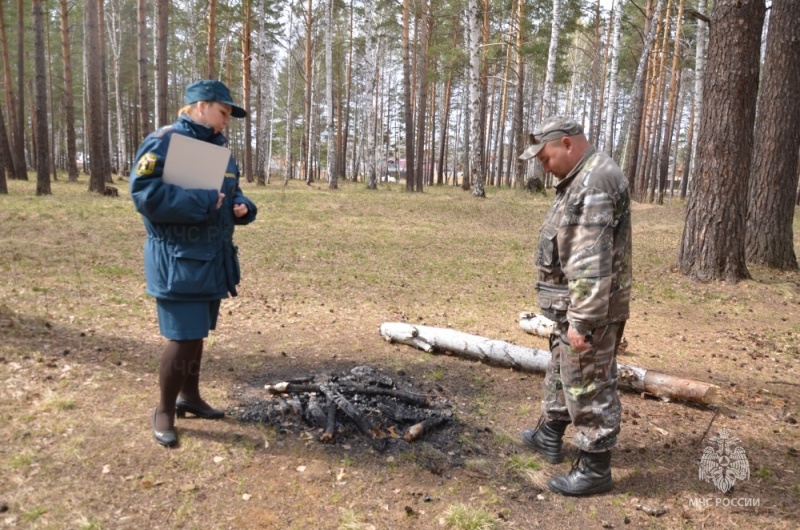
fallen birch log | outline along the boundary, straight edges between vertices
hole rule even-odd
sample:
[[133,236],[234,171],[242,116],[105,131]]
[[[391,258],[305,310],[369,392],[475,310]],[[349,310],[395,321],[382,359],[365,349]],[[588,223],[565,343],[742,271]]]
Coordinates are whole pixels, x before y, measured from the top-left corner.
[[[383,323],[380,328],[380,333],[387,341],[400,343],[413,346],[427,352],[454,353],[464,357],[502,366],[515,368],[522,371],[544,373],[551,358],[550,351],[519,346],[503,341],[472,335],[451,329],[396,323]],[[717,402],[717,386],[693,380],[681,378],[633,366],[618,363],[618,386],[625,389],[649,393],[656,396],[705,404],[713,404]]]
[[[554,322],[550,319],[540,314],[528,312],[521,312],[519,316],[519,324],[522,329],[529,333],[540,337],[549,338],[554,328]],[[628,343],[627,339],[623,336],[617,351],[618,356],[623,355],[627,349]]]
[[554,322],[541,314],[526,312],[522,312],[519,316],[519,324],[522,329],[527,332],[537,336],[548,338],[553,331],[554,327]]

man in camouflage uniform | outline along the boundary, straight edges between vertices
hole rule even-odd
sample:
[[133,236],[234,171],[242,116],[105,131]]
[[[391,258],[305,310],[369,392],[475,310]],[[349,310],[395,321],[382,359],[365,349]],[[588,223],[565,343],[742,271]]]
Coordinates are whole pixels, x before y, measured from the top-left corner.
[[555,200],[545,219],[540,235],[535,261],[538,268],[537,294],[542,314],[556,322],[549,342],[552,355],[544,381],[545,393],[541,418],[536,428],[523,431],[522,440],[552,463],[563,461],[562,442],[566,427],[572,422],[577,431],[574,440],[581,453],[569,474],[552,478],[547,485],[551,490],[565,495],[582,496],[610,491],[613,487],[610,468],[611,448],[615,446],[620,424],[621,406],[617,393],[617,375],[616,354],[629,313],[631,286],[631,223],[628,185],[618,165],[608,156],[591,145],[584,135],[581,125],[567,118],[550,117],[530,135],[531,146],[519,157],[526,160],[536,157],[558,181]]

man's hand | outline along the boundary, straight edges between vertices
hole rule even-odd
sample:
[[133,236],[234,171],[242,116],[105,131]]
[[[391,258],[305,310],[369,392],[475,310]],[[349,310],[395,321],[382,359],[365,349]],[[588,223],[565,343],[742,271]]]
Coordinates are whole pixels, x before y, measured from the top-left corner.
[[219,194],[218,192],[218,199],[216,205],[216,209],[218,209],[221,207],[225,194],[220,192]]
[[248,214],[249,210],[246,204],[238,203],[239,204],[234,204],[233,208],[233,212],[236,218],[240,218],[245,216]]
[[580,333],[570,326],[568,330],[568,340],[571,347],[578,352],[581,353],[590,349],[592,346],[591,342],[586,340],[586,334]]

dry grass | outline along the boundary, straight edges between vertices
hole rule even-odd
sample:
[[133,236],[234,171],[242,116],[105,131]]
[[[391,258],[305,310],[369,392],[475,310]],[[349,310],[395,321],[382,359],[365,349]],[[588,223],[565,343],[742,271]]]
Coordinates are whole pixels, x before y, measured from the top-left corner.
[[[144,230],[121,184],[121,198],[94,197],[83,184],[55,183],[51,197],[34,197],[34,182],[9,182],[10,195],[0,197],[0,268],[6,280],[0,286],[0,464],[0,503],[9,506],[0,519],[13,526],[40,528],[436,528],[461,506],[488,506],[496,527],[598,527],[603,522],[669,528],[688,526],[793,527],[800,493],[796,487],[800,441],[797,382],[800,359],[800,274],[752,268],[754,280],[735,285],[691,283],[674,270],[682,223],[682,204],[634,206],[635,296],[625,362],[720,384],[726,402],[713,427],[727,427],[740,436],[751,462],[751,479],[736,488],[739,496],[761,498],[761,508],[691,508],[687,499],[717,495],[711,485],[697,480],[697,465],[713,410],[622,395],[626,415],[614,469],[617,488],[613,495],[574,500],[553,496],[537,485],[553,472],[569,470],[567,463],[537,471],[516,436],[537,418],[541,378],[386,344],[376,333],[381,322],[399,320],[445,327],[542,348],[546,342],[517,330],[517,313],[534,309],[532,248],[550,199],[502,189],[480,201],[455,188],[428,188],[424,194],[405,194],[398,185],[373,192],[347,182],[337,191],[296,183],[259,188],[245,184],[245,191],[260,207],[259,222],[236,230],[244,276],[239,298],[225,301],[219,330],[208,340],[202,387],[211,403],[234,407],[236,392],[261,378],[371,363],[443,386],[468,434],[464,441],[483,453],[473,464],[438,476],[415,464],[413,455],[388,464],[383,456],[277,434],[273,428],[226,422],[178,421],[181,447],[170,452],[154,444],[148,417],[157,400],[156,368],[161,347],[153,303],[143,292],[142,249]],[[664,505],[669,512],[658,519],[634,508],[636,503]]]

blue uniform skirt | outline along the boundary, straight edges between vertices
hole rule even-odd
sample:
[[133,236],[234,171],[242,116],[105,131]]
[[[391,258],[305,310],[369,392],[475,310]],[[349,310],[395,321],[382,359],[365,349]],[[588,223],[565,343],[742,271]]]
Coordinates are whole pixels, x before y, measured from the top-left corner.
[[160,331],[163,336],[170,340],[194,340],[206,338],[211,330],[215,330],[220,307],[220,300],[197,301],[176,301],[157,299],[157,311]]

